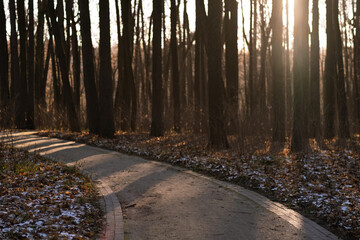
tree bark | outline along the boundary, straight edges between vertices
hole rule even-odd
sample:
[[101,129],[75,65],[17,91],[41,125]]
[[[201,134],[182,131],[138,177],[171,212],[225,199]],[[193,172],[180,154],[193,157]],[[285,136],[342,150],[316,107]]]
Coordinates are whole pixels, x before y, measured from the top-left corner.
[[18,110],[16,110],[15,123],[18,128],[24,129],[28,127],[28,124],[26,120],[26,117],[28,109],[27,78],[27,67],[26,44],[26,28],[25,11],[24,0],[18,0],[17,3],[18,22],[20,38],[20,79],[17,93],[19,98],[18,104],[17,106]]
[[124,76],[122,89],[121,114],[121,130],[126,131],[131,130],[135,131],[135,125],[133,121],[136,121],[136,113],[135,115],[135,119],[132,119],[131,112],[131,105],[135,104],[136,107],[136,100],[134,103],[132,97],[135,92],[132,91],[135,90],[134,85],[134,79],[132,67],[132,33],[131,29],[133,26],[131,12],[131,1],[123,0],[121,2],[122,9],[123,35],[123,50]]
[[38,0],[38,22],[36,36],[36,45],[35,68],[35,85],[34,89],[35,95],[35,105],[37,110],[46,108],[45,93],[43,96],[41,93],[41,86],[44,79],[43,80],[44,62],[44,39],[43,41],[44,35],[44,3],[40,0]]
[[325,70],[324,93],[324,134],[323,132],[325,138],[333,138],[335,135],[335,123],[334,125],[336,108],[335,101],[335,90],[336,68],[336,57],[335,50],[336,44],[334,24],[333,19],[334,21],[334,9],[333,0],[326,0],[326,24],[327,40],[327,44],[325,64]]
[[334,0],[334,4],[333,8],[334,12],[333,14],[334,20],[333,19],[335,31],[336,47],[335,49],[336,53],[337,77],[335,83],[336,83],[337,107],[338,120],[339,130],[339,138],[348,138],[350,137],[348,117],[347,102],[346,98],[345,85],[345,76],[343,58],[343,51],[342,40],[339,23],[338,17],[339,13],[338,6],[338,0]]
[[153,0],[153,53],[153,65],[152,78],[153,86],[152,109],[152,115],[151,130],[150,135],[154,137],[164,136],[163,111],[163,104],[162,73],[162,64],[161,41],[161,18],[163,9],[162,8],[162,0]]
[[308,50],[308,6],[309,0],[295,0],[294,14],[295,18],[294,27],[294,65],[293,69],[294,79],[294,104],[293,127],[293,131],[291,145],[291,150],[294,152],[298,152],[306,150],[308,146],[305,121],[306,121],[304,112],[305,110],[304,106],[305,102],[304,95],[306,84],[309,80],[309,67],[308,61],[309,57]]
[[272,61],[273,103],[273,124],[272,122],[273,130],[273,141],[278,142],[285,142],[285,92],[284,85],[285,85],[283,73],[283,67],[282,60],[283,62],[282,45],[282,33],[283,24],[282,13],[282,0],[273,0],[272,25],[273,36],[272,39]]
[[178,17],[177,8],[175,0],[171,0],[171,46],[172,68],[172,83],[173,89],[172,95],[173,99],[174,119],[174,131],[179,133],[181,131],[180,126],[180,100],[179,77],[178,54],[178,48],[176,32],[177,28],[177,21]]
[[112,76],[111,63],[110,36],[110,30],[109,7],[109,0],[100,0],[99,4],[100,10],[99,17],[100,15],[100,43],[99,48],[100,70],[100,80],[99,84],[100,100],[100,135],[104,137],[113,138],[114,134],[113,106]]
[[310,98],[310,121],[309,128],[310,128],[309,132],[309,136],[317,138],[321,136],[320,107],[320,71],[319,73],[320,68],[319,63],[320,59],[319,38],[319,11],[318,0],[313,0],[313,18],[312,22],[311,45],[311,75],[310,84],[311,88],[310,89],[311,93]]
[[29,129],[34,129],[35,125],[34,124],[34,44],[34,17],[33,0],[29,0],[28,4],[29,10],[29,17],[28,34],[29,38],[28,45],[28,74],[27,78],[28,82],[28,99],[27,104],[28,102],[27,119],[27,124]]
[[238,8],[238,3],[234,0],[225,0],[225,18],[224,22],[225,34],[225,43],[226,49],[225,53],[226,67],[226,76],[227,94],[230,105],[229,118],[230,116],[230,125],[232,129],[239,127],[238,120],[238,113],[239,109],[238,100],[238,83],[239,79],[238,74],[238,47],[237,42],[238,34],[237,36],[238,26],[237,24],[238,20],[238,14],[237,16]]
[[0,41],[4,44],[1,44],[0,49],[0,111],[5,110],[4,108],[8,106],[10,98],[8,72],[9,64],[8,60],[9,60],[7,39],[6,34],[6,21],[4,4],[3,0],[0,0],[0,22],[1,20],[0,29]]
[[208,68],[209,83],[208,87],[209,97],[208,95],[209,103],[209,128],[210,132],[209,141],[209,147],[216,148],[228,148],[229,146],[225,132],[224,119],[224,95],[223,89],[224,89],[222,77],[222,47],[221,32],[222,10],[222,0],[213,0],[208,3]]

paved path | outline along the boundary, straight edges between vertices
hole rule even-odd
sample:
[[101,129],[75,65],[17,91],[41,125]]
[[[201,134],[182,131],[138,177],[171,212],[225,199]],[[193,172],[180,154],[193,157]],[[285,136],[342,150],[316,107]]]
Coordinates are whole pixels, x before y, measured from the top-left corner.
[[266,198],[236,185],[215,180],[187,170],[133,156],[126,155],[69,141],[32,135],[36,132],[14,133],[11,140],[5,135],[0,135],[1,140],[19,147],[34,151],[70,165],[76,165],[92,174],[94,178],[106,183],[120,201],[123,211],[123,226],[125,239],[247,239],[336,239],[336,237],[318,225],[297,213],[284,207],[280,204],[272,202]]

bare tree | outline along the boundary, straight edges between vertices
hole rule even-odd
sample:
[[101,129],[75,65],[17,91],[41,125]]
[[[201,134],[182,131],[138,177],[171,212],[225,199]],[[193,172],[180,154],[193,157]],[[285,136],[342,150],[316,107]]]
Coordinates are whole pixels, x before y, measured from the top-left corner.
[[306,88],[306,84],[309,80],[309,55],[308,48],[309,50],[308,41],[308,8],[309,0],[295,0],[294,14],[295,18],[294,27],[294,64],[293,68],[294,80],[294,104],[293,127],[293,131],[291,145],[291,150],[295,152],[306,150],[308,146],[306,131],[305,118],[305,104],[304,93],[307,89]]
[[0,3],[0,40],[3,44],[1,44],[0,49],[0,106],[1,110],[9,104],[10,97],[9,90],[8,69],[9,65],[8,60],[9,55],[8,54],[8,47],[6,35],[6,22],[4,4],[3,0],[1,0]]
[[228,148],[229,146],[225,132],[224,119],[224,87],[222,77],[222,49],[221,30],[222,8],[222,0],[213,0],[208,2],[208,46],[207,50],[208,54],[208,71],[209,83],[208,87],[209,95],[209,129],[210,131],[209,146],[215,148]]
[[310,82],[311,80],[310,87],[311,85],[310,92],[311,90],[310,98],[311,96],[310,103],[310,113],[309,136],[312,137],[320,137],[321,133],[320,110],[320,64],[320,59],[319,36],[319,11],[318,0],[313,0],[313,18],[312,22],[311,45],[311,77]]
[[173,85],[172,92],[174,112],[174,131],[179,132],[181,131],[180,126],[180,100],[179,77],[178,54],[178,47],[176,33],[177,27],[178,11],[175,0],[171,0],[171,46],[172,68],[172,87]]
[[100,135],[106,137],[112,138],[114,135],[113,107],[112,75],[111,64],[110,36],[109,0],[100,0],[99,7],[100,5],[100,43],[99,47],[100,69],[100,79],[99,83],[100,101]]
[[280,142],[285,142],[285,96],[283,68],[282,60],[283,62],[282,45],[283,40],[282,37],[283,32],[282,31],[283,26],[282,13],[282,0],[273,0],[272,21],[272,29],[273,33],[272,40],[272,64],[273,98],[273,141]]
[[153,59],[152,82],[153,84],[152,111],[152,115],[151,130],[150,135],[155,137],[164,136],[163,113],[163,97],[162,80],[162,65],[161,42],[161,19],[163,8],[162,0],[153,0],[153,53],[152,57]]
[[91,29],[89,9],[89,0],[83,0],[78,2],[80,11],[80,21],[82,42],[83,68],[85,93],[86,101],[86,109],[88,122],[90,133],[100,134],[100,114],[98,96],[95,81],[94,63],[93,59],[94,59],[93,49],[91,35]]

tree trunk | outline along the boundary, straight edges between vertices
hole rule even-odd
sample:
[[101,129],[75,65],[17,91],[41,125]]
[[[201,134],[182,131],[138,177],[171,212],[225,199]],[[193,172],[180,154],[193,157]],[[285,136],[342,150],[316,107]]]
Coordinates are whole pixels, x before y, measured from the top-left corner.
[[56,19],[56,16],[54,8],[54,0],[48,0],[49,8],[49,14],[51,18],[52,31],[55,38],[56,46],[56,54],[58,58],[60,64],[60,68],[63,86],[63,91],[64,99],[66,106],[69,124],[71,131],[80,131],[80,128],[77,115],[75,109],[72,93],[69,81],[69,74],[68,67],[64,50],[64,43],[62,39],[64,39],[63,32],[60,32],[59,25]]
[[200,18],[201,16],[200,5],[200,1],[203,1],[201,0],[196,0],[196,20],[195,41],[195,75],[194,84],[195,92],[194,90],[195,95],[194,118],[195,116],[194,126],[194,130],[195,134],[200,132],[201,123],[200,118],[201,120],[201,111],[200,113],[201,105],[200,107],[201,101],[201,70],[202,50],[201,52],[202,44],[201,22]]
[[109,7],[109,0],[100,0],[99,4],[100,12],[99,14],[100,18],[100,43],[99,48],[100,70],[100,80],[99,84],[100,100],[100,135],[104,137],[112,138],[114,135],[113,105],[112,77],[111,62],[110,37],[110,30]]
[[309,60],[308,47],[308,0],[295,0],[294,27],[294,65],[293,69],[294,79],[294,105],[293,126],[293,130],[291,146],[291,150],[294,152],[298,152],[306,150],[308,146],[305,121],[304,108],[305,102],[304,95],[306,84],[309,80],[309,73],[308,58]]
[[1,44],[0,49],[0,111],[6,110],[4,108],[8,106],[10,98],[9,90],[8,69],[9,65],[8,60],[9,55],[8,54],[8,47],[6,33],[6,23],[4,3],[3,0],[0,0],[0,22],[1,20],[0,29],[0,41],[4,44]]
[[180,128],[180,106],[179,77],[178,54],[178,48],[176,32],[177,28],[177,21],[178,17],[177,8],[175,0],[171,0],[171,45],[172,67],[172,80],[173,92],[172,92],[174,112],[174,131],[179,133],[181,131]]
[[134,79],[132,67],[132,51],[131,53],[132,45],[132,33],[131,29],[133,26],[131,14],[131,2],[126,0],[122,0],[121,3],[122,8],[123,36],[123,50],[124,76],[122,89],[121,114],[121,130],[126,131],[130,130],[130,127],[134,131],[135,125],[130,123],[135,119],[131,119],[131,104],[135,104],[136,107],[136,102],[132,102],[132,95],[136,94],[133,90]]
[[334,12],[333,15],[334,19],[333,21],[335,29],[336,49],[335,47],[336,55],[336,63],[338,72],[337,77],[335,82],[336,84],[337,108],[339,131],[339,138],[350,138],[349,128],[348,115],[346,95],[345,88],[345,76],[344,69],[342,45],[342,41],[339,23],[338,17],[339,13],[338,6],[338,0],[334,0],[334,4],[333,8]]
[[152,109],[152,116],[151,131],[150,135],[155,137],[164,136],[163,113],[163,103],[162,76],[162,65],[161,42],[161,18],[163,9],[162,8],[162,0],[153,0],[153,53],[153,65],[152,78],[153,86]]
[[84,82],[86,102],[86,108],[88,124],[90,133],[100,134],[100,114],[98,96],[95,80],[94,62],[93,49],[91,35],[91,28],[89,10],[89,0],[83,0],[78,2],[80,11],[80,20],[82,43],[82,47]]
[[29,0],[29,5],[28,3],[29,11],[29,17],[28,34],[29,38],[28,47],[28,74],[27,78],[28,82],[28,99],[27,122],[28,128],[33,129],[34,129],[34,75],[34,23],[34,17],[33,0]]
[[209,147],[218,148],[228,148],[229,146],[225,132],[224,119],[224,95],[223,89],[224,89],[222,77],[222,49],[221,30],[222,8],[222,0],[213,0],[208,3],[208,68],[209,83],[208,87],[209,97],[208,95],[209,103],[209,131],[210,129]]
[[323,132],[325,138],[333,138],[335,135],[335,127],[334,123],[335,119],[335,109],[336,105],[335,100],[335,89],[336,67],[336,57],[335,50],[336,44],[334,22],[333,23],[334,17],[333,0],[326,0],[326,20],[327,42],[326,54],[325,65],[325,70],[324,93],[324,134]]
[[355,17],[355,23],[356,33],[354,37],[354,77],[353,81],[354,91],[354,106],[358,106],[359,107],[355,107],[355,126],[357,126],[355,130],[356,132],[360,132],[360,86],[359,82],[360,78],[360,0],[356,0],[356,12],[354,13]]
[[[76,24],[74,16],[73,4],[73,0],[69,0],[71,1],[67,1],[68,8],[69,8],[68,12],[70,16],[70,20],[69,22],[71,26],[71,39],[72,55],[73,59],[72,66],[73,75],[74,83],[73,89],[74,95],[74,101],[76,110],[79,115],[80,113],[80,76],[81,72],[80,67],[80,55],[77,35]],[[68,42],[70,42],[70,39],[68,39]]]
[[312,23],[311,46],[311,75],[310,84],[311,88],[310,89],[311,93],[310,98],[310,104],[309,108],[310,112],[309,136],[318,138],[321,134],[320,109],[320,71],[319,73],[320,68],[319,63],[320,59],[319,40],[319,11],[318,0],[313,0],[313,18]]
[[238,26],[237,24],[238,20],[238,14],[237,16],[238,8],[236,0],[225,0],[225,18],[224,22],[225,34],[225,43],[226,49],[225,53],[226,67],[226,78],[227,92],[228,98],[230,105],[229,117],[230,123],[231,128],[236,128],[239,126],[238,121],[238,113],[239,109],[238,102],[238,83],[239,79],[238,74],[238,47],[237,42],[238,34],[237,36]]
[[282,61],[283,61],[282,46],[282,33],[283,24],[282,13],[282,0],[273,0],[272,21],[273,36],[272,39],[272,71],[273,93],[273,124],[272,122],[273,130],[273,141],[278,142],[285,142],[285,95],[283,70],[283,66]]
[[[260,4],[261,28],[261,40],[260,61],[260,65],[259,86],[259,108],[261,113],[265,113],[266,111],[266,64],[268,45],[269,45],[270,27],[266,25],[265,17],[265,6],[266,2]],[[265,116],[261,119],[264,120],[266,119]]]
[[26,120],[26,116],[28,112],[28,106],[27,83],[27,67],[26,44],[26,39],[27,41],[26,32],[26,28],[25,11],[24,0],[18,0],[17,3],[18,22],[20,38],[20,79],[17,94],[19,94],[19,105],[17,105],[18,109],[16,112],[17,113],[15,117],[15,123],[17,127],[23,129],[28,127],[28,124]]
[[[45,95],[42,95],[40,89],[43,81],[44,61],[44,39],[43,41],[44,35],[44,3],[40,0],[38,0],[38,22],[36,36],[36,45],[35,68],[35,105],[37,110],[42,109],[46,107]],[[37,113],[40,114],[40,112]]]

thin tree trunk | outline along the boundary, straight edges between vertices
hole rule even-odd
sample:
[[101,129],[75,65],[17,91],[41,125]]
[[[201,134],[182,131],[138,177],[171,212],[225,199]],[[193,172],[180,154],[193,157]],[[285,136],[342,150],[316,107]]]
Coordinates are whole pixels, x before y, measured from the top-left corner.
[[100,116],[99,103],[97,89],[95,81],[94,58],[92,42],[91,35],[91,29],[89,9],[89,0],[82,0],[78,2],[80,11],[80,22],[82,42],[82,47],[84,82],[86,102],[86,108],[88,124],[90,133],[100,134]]
[[336,67],[336,56],[335,52],[336,42],[334,28],[333,16],[334,12],[333,0],[326,0],[326,20],[327,42],[326,54],[325,65],[325,70],[324,93],[324,134],[323,132],[325,138],[331,138],[335,136],[335,127],[334,123],[335,119],[335,95],[335,89]]
[[33,129],[34,129],[34,75],[34,23],[34,17],[33,0],[29,0],[28,4],[29,10],[29,17],[28,34],[29,38],[28,47],[28,73],[27,77],[28,83],[28,101],[27,122],[28,128]]
[[209,141],[209,147],[218,148],[228,148],[229,146],[225,132],[224,115],[224,95],[223,89],[224,89],[222,77],[222,51],[221,28],[222,4],[222,0],[213,0],[208,3],[208,47],[207,51],[208,53],[208,71],[209,83],[208,88],[209,96],[208,94],[209,104],[209,128],[210,132]]
[[348,138],[350,137],[348,117],[347,102],[346,98],[345,85],[345,78],[343,58],[343,51],[342,41],[339,23],[338,17],[339,13],[338,6],[338,0],[334,0],[334,4],[333,8],[334,12],[333,15],[334,19],[333,21],[335,29],[336,45],[336,63],[338,72],[337,77],[335,82],[336,84],[337,103],[337,107],[339,130],[339,138]]
[[27,128],[28,126],[26,120],[26,116],[28,108],[27,82],[27,67],[26,44],[26,28],[25,11],[24,0],[18,0],[17,3],[18,22],[20,38],[20,79],[19,83],[20,85],[17,92],[19,99],[18,112],[16,110],[15,123],[18,128]]
[[308,49],[308,0],[295,0],[294,15],[294,21],[295,19],[294,28],[294,65],[293,69],[294,79],[294,106],[293,127],[293,131],[291,145],[291,150],[295,152],[305,151],[308,147],[307,137],[306,132],[305,117],[304,113],[305,109],[304,107],[305,103],[304,95],[304,91],[307,91],[306,84],[309,80],[309,69],[308,58],[309,58]]
[[230,119],[231,128],[238,127],[238,113],[239,109],[238,102],[238,83],[239,79],[238,74],[238,59],[237,30],[238,32],[237,25],[238,19],[237,15],[238,9],[237,2],[234,0],[225,0],[225,18],[224,22],[225,32],[225,43],[226,49],[225,53],[226,65],[226,77],[227,93],[228,99],[230,103],[230,111],[228,112]]
[[321,136],[320,107],[320,74],[319,70],[320,66],[319,65],[320,61],[319,36],[319,11],[318,0],[313,0],[313,18],[312,23],[311,46],[311,77],[310,82],[311,80],[310,87],[311,85],[310,92],[311,90],[310,99],[310,114],[311,118],[309,126],[310,127],[309,136],[318,138]]
[[73,0],[66,2],[69,6],[69,10],[71,25],[71,30],[72,34],[71,37],[72,55],[73,59],[72,66],[73,75],[74,83],[74,101],[76,110],[79,115],[80,111],[80,76],[81,72],[80,67],[80,55],[77,35],[76,24],[74,16],[73,4]]
[[100,18],[100,43],[99,48],[100,70],[99,94],[100,98],[99,104],[100,108],[100,135],[104,137],[112,138],[114,135],[113,105],[112,77],[111,62],[110,36],[109,0],[100,0],[99,4],[100,12],[99,14]]
[[152,75],[153,87],[152,110],[152,117],[151,130],[150,135],[155,137],[164,136],[163,113],[163,97],[162,82],[162,65],[161,42],[161,18],[163,9],[162,8],[162,0],[153,0],[153,35],[153,68]]
[[35,103],[36,109],[44,109],[46,106],[45,95],[41,94],[40,86],[43,81],[44,61],[44,13],[45,15],[44,8],[44,3],[40,0],[38,0],[38,22],[36,36],[36,45],[35,68]]
[[173,91],[172,96],[173,96],[174,118],[174,131],[178,132],[178,134],[181,130],[180,129],[180,111],[179,78],[178,54],[178,49],[176,33],[177,27],[177,21],[178,17],[177,8],[175,0],[171,0],[171,50],[172,56],[171,54],[172,60],[172,81]]
[[0,41],[4,44],[1,44],[0,49],[0,111],[6,110],[4,108],[8,106],[10,98],[8,73],[9,63],[8,47],[6,33],[6,23],[4,3],[3,0],[0,0],[0,22],[1,20],[0,29]]
[[285,92],[284,85],[283,66],[282,61],[283,57],[282,52],[282,30],[283,26],[282,11],[282,0],[273,0],[272,23],[273,36],[272,39],[272,64],[273,98],[273,120],[272,124],[273,128],[273,141],[278,142],[285,142]]

